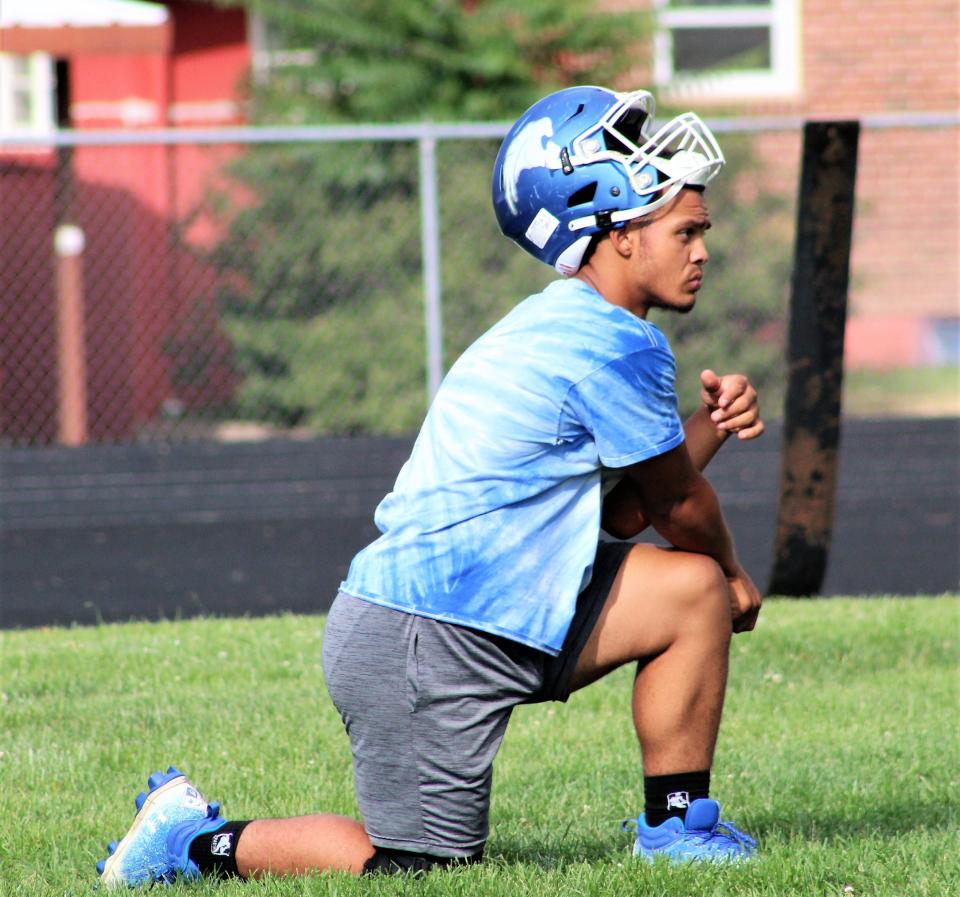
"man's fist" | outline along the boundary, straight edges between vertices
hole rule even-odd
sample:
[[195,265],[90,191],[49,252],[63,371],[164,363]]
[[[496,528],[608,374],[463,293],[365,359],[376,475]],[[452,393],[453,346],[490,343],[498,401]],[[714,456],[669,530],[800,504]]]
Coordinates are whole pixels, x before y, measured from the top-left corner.
[[759,591],[742,566],[736,571],[736,575],[728,577],[730,592],[730,607],[734,633],[750,631],[755,627],[762,603],[762,597]]
[[701,372],[700,377],[702,386],[701,399],[710,412],[710,418],[718,430],[725,432],[736,433],[739,439],[744,440],[755,438],[763,433],[764,427],[760,414],[757,392],[744,374],[729,374],[720,376],[708,369]]

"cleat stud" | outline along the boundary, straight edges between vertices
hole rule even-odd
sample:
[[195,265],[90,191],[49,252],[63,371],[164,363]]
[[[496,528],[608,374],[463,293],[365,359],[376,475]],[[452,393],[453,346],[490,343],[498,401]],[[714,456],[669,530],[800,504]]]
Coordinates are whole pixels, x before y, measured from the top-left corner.
[[220,802],[216,801],[208,804],[207,813],[207,817],[211,819],[215,819],[219,816],[221,808]]
[[178,776],[184,774],[180,770],[172,765],[168,767],[167,774],[170,775],[176,775]]
[[148,787],[151,791],[163,784],[164,778],[163,774],[158,771],[149,776],[147,781]]
[[102,876],[105,868],[105,860],[99,860],[96,865],[97,874]]
[[140,792],[135,799],[135,805],[138,812],[140,811],[147,798],[146,792]]
[[119,845],[119,841],[112,841],[107,845],[108,853],[110,856],[114,855]]

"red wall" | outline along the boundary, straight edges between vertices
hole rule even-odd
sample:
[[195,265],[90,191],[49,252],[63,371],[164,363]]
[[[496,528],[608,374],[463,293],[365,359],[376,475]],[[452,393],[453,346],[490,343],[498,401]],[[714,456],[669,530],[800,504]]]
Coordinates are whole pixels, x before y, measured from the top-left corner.
[[54,215],[54,183],[50,152],[39,156],[18,158],[0,155],[0,350],[0,435],[24,442],[49,442],[56,437],[56,340],[52,243]]
[[[176,244],[179,222],[199,202],[206,183],[233,151],[155,146],[79,147],[72,154],[73,201],[62,219],[81,225],[87,238],[83,261],[90,436],[94,439],[127,439],[158,415],[168,401],[205,406],[228,398],[235,384],[226,363],[228,347],[216,324],[212,273],[186,246]],[[108,53],[75,55],[69,59],[72,125],[81,130],[220,126],[241,123],[240,89],[249,65],[244,11],[190,2],[170,2],[171,34],[168,52],[126,53],[121,46]],[[20,440],[50,441],[56,438],[56,367],[52,241],[56,222],[53,153],[4,155],[0,223],[0,345],[17,347],[0,358],[0,434]],[[197,370],[197,353],[210,357],[203,370]],[[209,239],[210,234],[194,228],[191,237]],[[205,345],[197,346],[198,328]]]
[[[847,360],[853,364],[876,364],[878,334],[891,363],[918,364],[927,360],[923,322],[960,316],[960,163],[960,134],[955,126],[935,129],[865,129],[861,135],[857,189],[857,205],[852,256]],[[799,0],[800,91],[793,97],[757,102],[712,101],[703,94],[689,97],[689,106],[706,115],[755,114],[847,118],[888,113],[956,112],[960,106],[960,5],[954,0]],[[771,185],[793,194],[797,189],[800,148],[800,134],[763,134],[756,146],[769,165]],[[648,82],[650,73],[637,69],[636,83]],[[624,0],[648,7],[650,0]],[[905,327],[904,318],[920,319]]]

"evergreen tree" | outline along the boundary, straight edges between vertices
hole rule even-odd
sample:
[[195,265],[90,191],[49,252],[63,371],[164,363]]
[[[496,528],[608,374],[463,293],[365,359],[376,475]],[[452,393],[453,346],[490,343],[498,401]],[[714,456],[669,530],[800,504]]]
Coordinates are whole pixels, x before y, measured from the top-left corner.
[[[220,273],[222,320],[234,347],[234,365],[244,380],[235,400],[238,415],[283,426],[304,425],[323,433],[406,432],[416,429],[426,407],[417,147],[410,143],[378,142],[248,148],[230,167],[234,185],[211,200],[226,233],[210,257]],[[271,46],[282,49],[265,79],[250,79],[250,118],[259,124],[314,124],[511,119],[547,91],[575,83],[610,83],[635,58],[647,21],[640,14],[599,11],[593,0],[530,0],[521,4],[499,0],[354,0],[350,3],[327,0],[243,0],[249,11],[263,18]],[[489,180],[497,142],[443,144],[438,150],[442,180],[446,357],[453,358],[508,306],[549,279],[549,272],[514,249],[497,231],[489,203]]]
[[[230,167],[234,185],[216,197],[213,207],[225,235],[210,257],[221,274],[221,314],[234,348],[234,365],[243,380],[234,409],[240,416],[284,426],[300,425],[325,433],[401,433],[416,430],[426,407],[417,147],[413,144],[378,142],[249,147]],[[550,90],[577,83],[618,84],[645,45],[646,18],[638,14],[604,12],[594,0],[352,0],[221,0],[244,6],[264,19],[272,46],[286,50],[264,81],[251,80],[251,119],[262,124],[509,120]],[[674,342],[680,365],[680,393],[686,410],[696,405],[701,367],[746,370],[760,387],[779,387],[782,341],[777,327],[785,307],[789,229],[782,200],[763,193],[747,202],[737,198],[735,178],[754,164],[743,141],[723,141],[732,162],[707,194],[719,227],[710,233],[713,258],[695,315],[659,320]],[[489,182],[497,141],[443,141],[437,148],[441,210],[445,356],[448,363],[518,300],[541,287],[555,275],[500,236],[490,207]],[[766,393],[766,409],[776,408],[777,394]]]
[[546,92],[580,83],[612,84],[634,64],[648,30],[646,15],[636,11],[608,11],[592,0],[405,0],[227,0],[260,17],[266,28],[269,46],[293,51],[294,65],[277,64],[253,93],[253,118],[260,122],[356,123],[361,122],[510,120]]

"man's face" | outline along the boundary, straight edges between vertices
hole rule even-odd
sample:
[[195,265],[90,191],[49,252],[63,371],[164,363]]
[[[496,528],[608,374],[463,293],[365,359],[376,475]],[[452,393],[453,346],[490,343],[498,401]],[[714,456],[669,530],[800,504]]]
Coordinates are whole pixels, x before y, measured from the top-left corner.
[[692,310],[703,279],[703,269],[708,259],[704,236],[711,225],[707,208],[702,192],[686,188],[651,221],[643,226],[632,225],[631,238],[634,244],[632,280],[639,302],[645,308],[664,308],[684,313]]

